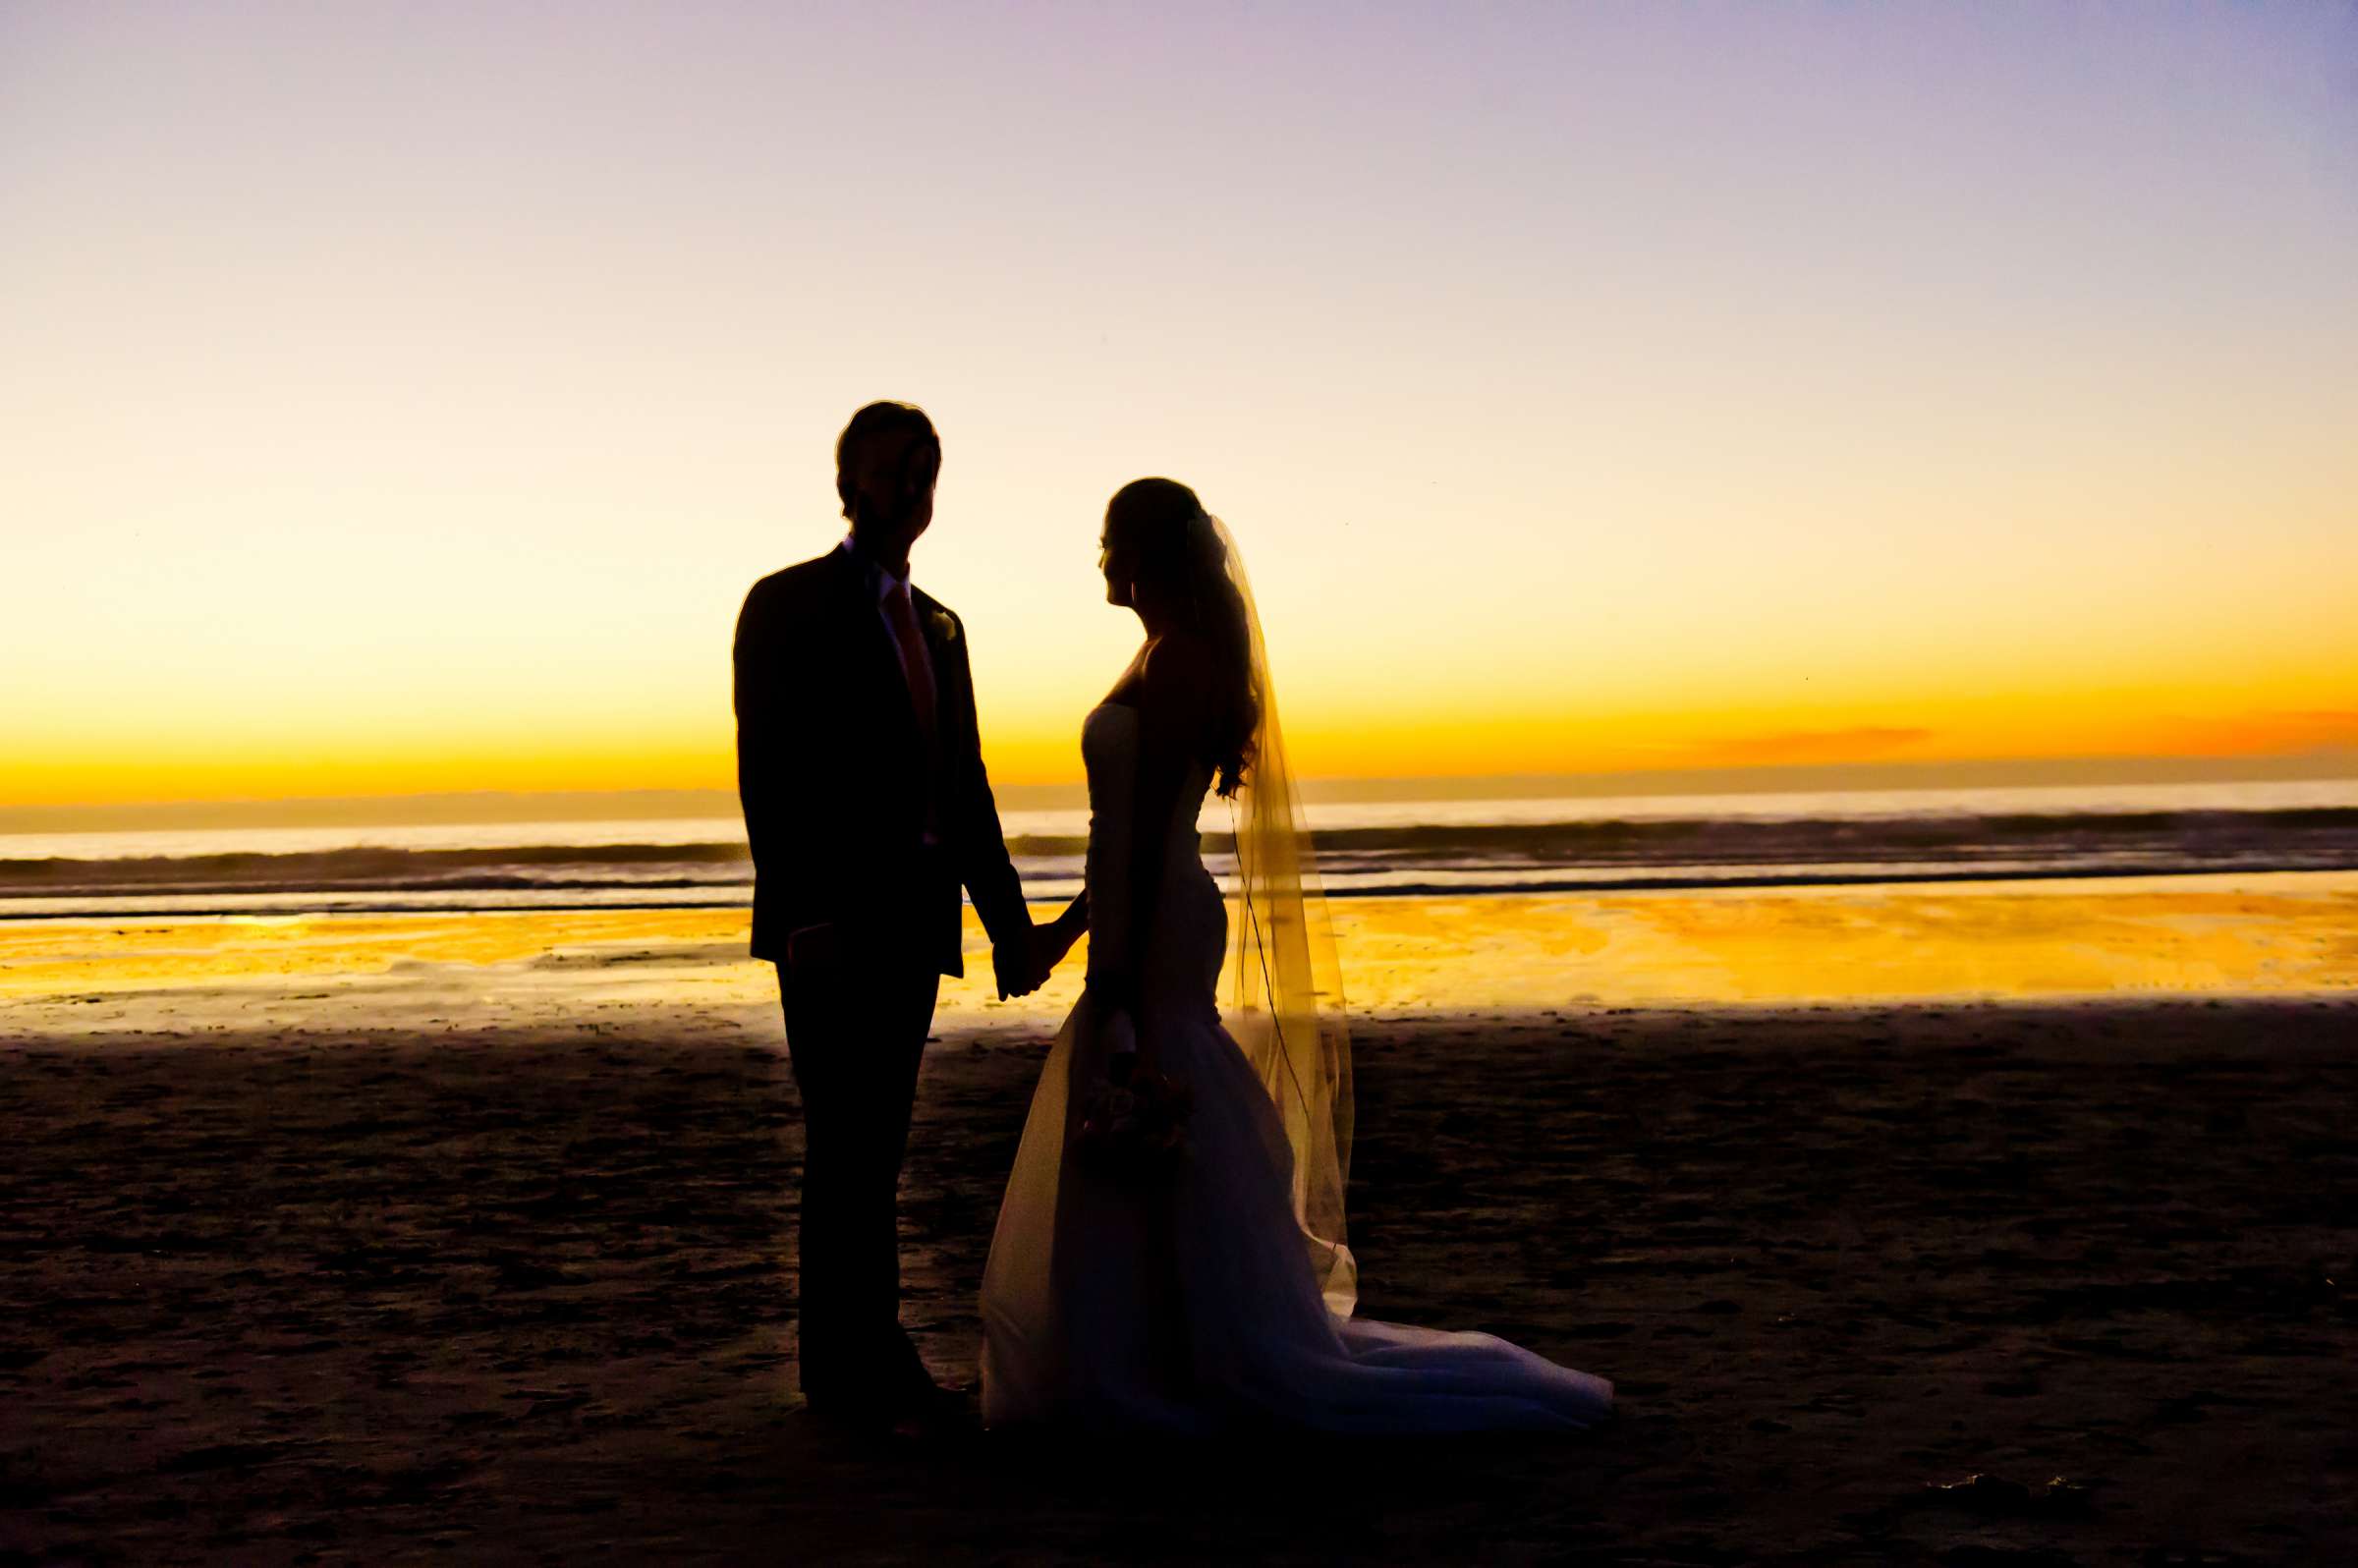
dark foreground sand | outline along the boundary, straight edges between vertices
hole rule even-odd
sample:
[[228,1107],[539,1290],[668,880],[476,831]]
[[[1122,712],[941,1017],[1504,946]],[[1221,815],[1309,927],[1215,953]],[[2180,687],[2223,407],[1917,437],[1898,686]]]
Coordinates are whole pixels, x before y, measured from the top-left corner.
[[[1611,1014],[1362,1025],[1354,1229],[1372,1316],[1494,1330],[1619,1381],[1625,1407],[1609,1428],[1569,1440],[1070,1445],[990,1434],[957,1445],[884,1451],[837,1440],[800,1415],[790,1385],[797,1101],[774,1039],[659,1009],[584,1031],[9,1039],[0,1051],[0,1561],[234,1562],[1363,1559],[1377,1561],[2198,1563],[2358,1561],[2358,1006],[2347,1002]],[[973,1378],[982,1254],[1039,1050],[1037,1035],[965,1033],[930,1056],[905,1194],[910,1319],[941,1375]],[[1928,1489],[1980,1473],[2032,1488]]]

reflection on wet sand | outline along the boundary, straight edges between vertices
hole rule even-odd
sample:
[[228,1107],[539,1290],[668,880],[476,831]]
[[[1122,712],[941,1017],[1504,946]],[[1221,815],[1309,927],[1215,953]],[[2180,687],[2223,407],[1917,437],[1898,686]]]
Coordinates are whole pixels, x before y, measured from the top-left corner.
[[[1370,1012],[1475,1012],[1675,1003],[1881,1002],[1939,997],[2046,998],[2116,994],[2328,994],[2358,989],[2358,872],[2245,877],[1640,894],[1334,900],[1332,908],[1352,1007]],[[745,957],[742,913],[693,910],[285,917],[139,923],[0,923],[0,1003],[24,1027],[111,1029],[185,1026],[222,1007],[238,1022],[343,1028],[550,1017],[562,1009],[657,1002],[747,1016],[774,1006],[769,969]],[[988,998],[986,959],[943,991],[943,1013],[1013,1025],[1061,1015],[1077,993],[1083,967],[1076,957],[1036,997],[1006,1005]],[[969,955],[986,951],[969,913]]]

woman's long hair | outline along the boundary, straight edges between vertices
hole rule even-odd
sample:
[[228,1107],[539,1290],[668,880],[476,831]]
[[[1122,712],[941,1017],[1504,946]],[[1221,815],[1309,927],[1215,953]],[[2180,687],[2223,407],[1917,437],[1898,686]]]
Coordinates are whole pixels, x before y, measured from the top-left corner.
[[1253,764],[1263,695],[1259,689],[1248,607],[1230,572],[1228,546],[1192,488],[1166,477],[1134,480],[1115,493],[1106,510],[1107,545],[1126,552],[1135,563],[1138,584],[1182,610],[1214,658],[1215,682],[1211,717],[1202,741],[1203,759],[1214,769],[1216,794],[1233,799]]

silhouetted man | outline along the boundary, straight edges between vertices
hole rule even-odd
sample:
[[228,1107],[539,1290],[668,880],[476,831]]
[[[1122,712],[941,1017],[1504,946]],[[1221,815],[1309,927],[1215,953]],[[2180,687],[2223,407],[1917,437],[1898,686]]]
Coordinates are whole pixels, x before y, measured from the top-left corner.
[[811,1407],[856,1422],[889,1425],[957,1403],[932,1383],[900,1323],[895,1203],[918,1072],[941,975],[962,975],[960,884],[969,890],[990,939],[1000,996],[1027,994],[1041,982],[1050,955],[1034,930],[982,765],[965,636],[957,617],[910,584],[909,549],[930,523],[941,445],[926,414],[908,404],[874,403],[855,414],[837,443],[837,486],[852,532],[835,550],[762,579],[748,594],[736,631],[734,661],[740,794],[756,870],[751,952],[777,964],[790,1056],[805,1107],[806,1150],[801,1215],[801,1373]]

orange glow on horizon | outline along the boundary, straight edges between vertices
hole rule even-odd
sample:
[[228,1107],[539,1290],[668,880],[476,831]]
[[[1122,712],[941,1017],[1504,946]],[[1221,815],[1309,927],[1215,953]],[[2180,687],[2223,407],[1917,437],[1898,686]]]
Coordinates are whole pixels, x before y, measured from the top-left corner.
[[[1315,779],[1484,777],[1518,774],[1605,775],[1627,772],[1824,765],[2177,757],[2268,759],[2347,753],[2358,768],[2358,712],[2276,710],[2198,715],[2124,712],[2102,696],[2001,704],[1993,712],[1923,709],[1931,722],[1907,727],[1878,716],[1812,727],[1794,713],[1638,716],[1581,722],[1500,714],[1321,725],[1288,720],[1287,741],[1300,775]],[[11,757],[0,806],[375,797],[456,793],[734,789],[734,762],[725,716],[716,729],[635,744],[594,733],[513,744],[361,748],[307,756],[294,746],[264,744],[218,752],[187,747],[94,751],[69,758]],[[995,782],[1008,785],[1069,785],[1080,779],[1075,726],[995,724],[985,717],[985,758]]]

